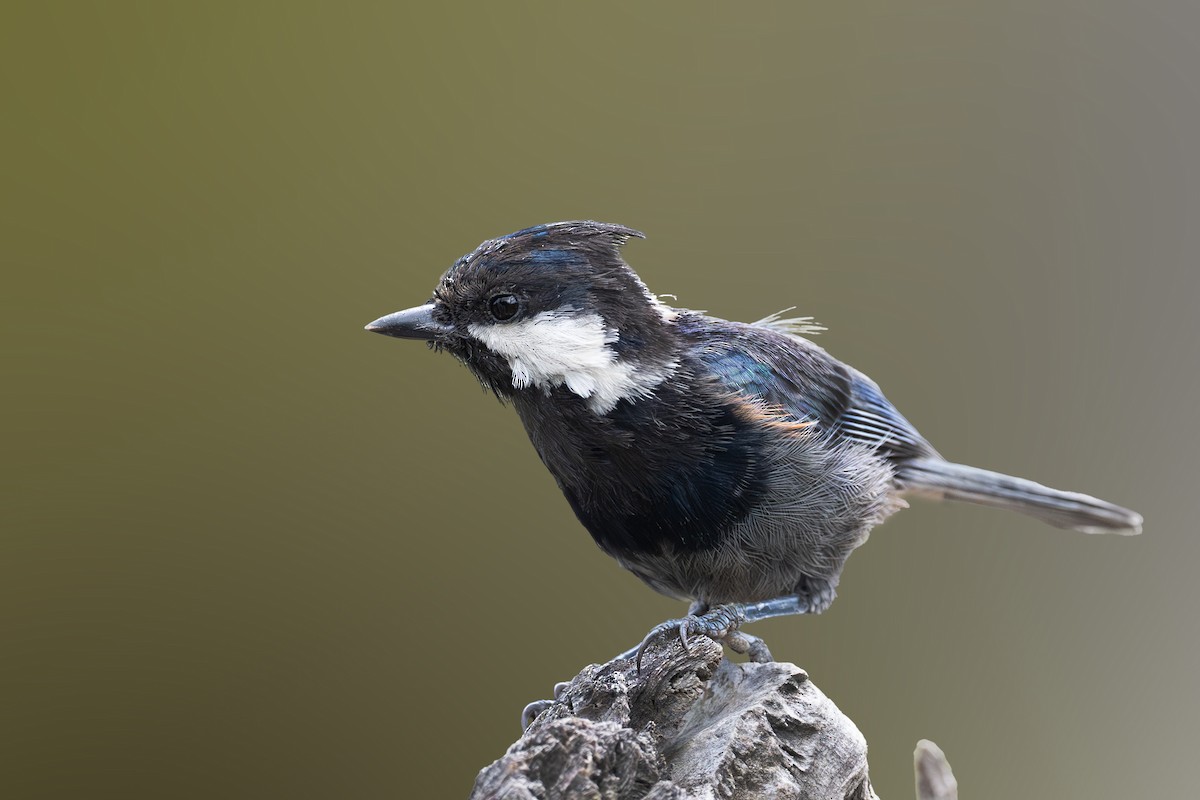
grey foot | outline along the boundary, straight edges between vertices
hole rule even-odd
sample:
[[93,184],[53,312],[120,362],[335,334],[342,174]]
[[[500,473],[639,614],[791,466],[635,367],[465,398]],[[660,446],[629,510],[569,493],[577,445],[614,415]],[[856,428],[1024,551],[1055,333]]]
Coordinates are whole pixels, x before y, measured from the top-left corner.
[[769,663],[775,661],[764,640],[759,637],[740,631],[735,631],[730,633],[725,642],[734,652],[747,655],[750,661],[756,663]]
[[649,642],[663,633],[677,631],[686,650],[689,636],[699,634],[706,635],[718,642],[728,644],[735,652],[748,653],[752,661],[767,662],[774,660],[762,639],[739,632],[740,625],[775,617],[819,613],[827,608],[835,596],[833,586],[826,582],[821,586],[802,586],[803,593],[748,603],[734,603],[715,606],[711,609],[699,602],[694,602],[686,618],[667,621],[653,628],[638,646],[627,651],[617,658],[635,658],[640,672],[642,656]]
[[749,654],[753,661],[772,661],[769,650],[760,638],[739,632],[739,628],[747,619],[744,606],[740,603],[714,606],[703,613],[692,613],[681,619],[668,620],[654,627],[646,636],[634,652],[638,671],[640,672],[643,654],[651,641],[663,634],[677,632],[684,650],[688,650],[690,636],[703,635],[719,643],[726,643],[736,652]]

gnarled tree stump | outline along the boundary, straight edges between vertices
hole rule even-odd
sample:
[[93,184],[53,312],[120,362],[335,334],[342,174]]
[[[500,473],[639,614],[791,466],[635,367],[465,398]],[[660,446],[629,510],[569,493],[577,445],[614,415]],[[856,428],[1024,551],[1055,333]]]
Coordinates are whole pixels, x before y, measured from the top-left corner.
[[[685,653],[676,640],[659,642],[648,651],[640,675],[630,659],[617,659],[606,664],[588,666],[557,693],[504,756],[480,772],[471,797],[510,800],[576,798],[683,800],[687,798],[812,798],[822,800],[878,800],[869,781],[866,742],[856,727],[808,678],[803,669],[788,663],[732,663],[724,658],[721,646],[700,638]],[[916,752],[918,800],[954,800],[957,796],[955,781],[939,749],[923,741]]]

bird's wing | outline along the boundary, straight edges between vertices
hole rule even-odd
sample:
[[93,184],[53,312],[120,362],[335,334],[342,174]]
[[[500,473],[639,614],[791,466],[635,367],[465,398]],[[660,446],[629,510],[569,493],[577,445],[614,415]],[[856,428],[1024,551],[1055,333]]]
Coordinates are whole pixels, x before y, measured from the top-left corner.
[[888,461],[935,455],[935,451],[867,376],[833,358],[821,348],[801,337],[770,327],[705,318],[685,326],[685,333],[696,341],[701,362],[730,389],[754,397],[801,420],[813,421],[832,433],[871,447]]

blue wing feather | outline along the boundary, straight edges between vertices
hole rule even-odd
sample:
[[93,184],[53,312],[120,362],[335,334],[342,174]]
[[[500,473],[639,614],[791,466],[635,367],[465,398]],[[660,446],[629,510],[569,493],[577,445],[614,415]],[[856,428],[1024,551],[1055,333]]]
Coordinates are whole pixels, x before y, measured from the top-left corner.
[[894,461],[937,454],[909,421],[893,406],[869,377],[843,364],[808,340],[767,327],[697,316],[681,323],[681,330],[697,343],[701,361],[720,381],[734,391],[757,398],[784,411],[800,421],[813,421],[832,433],[871,447],[883,457]]

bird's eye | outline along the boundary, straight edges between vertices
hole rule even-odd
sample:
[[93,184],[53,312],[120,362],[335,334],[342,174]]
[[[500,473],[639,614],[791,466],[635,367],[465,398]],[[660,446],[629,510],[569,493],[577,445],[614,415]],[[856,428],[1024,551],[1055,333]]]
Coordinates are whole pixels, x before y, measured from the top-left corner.
[[499,321],[504,321],[512,319],[518,312],[520,305],[519,301],[513,294],[502,294],[492,297],[489,301],[488,307],[493,318]]

